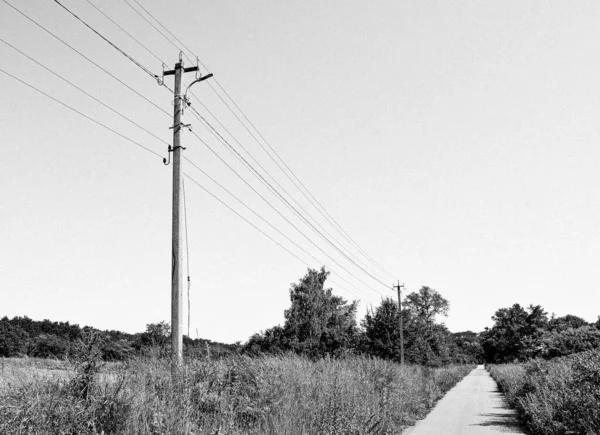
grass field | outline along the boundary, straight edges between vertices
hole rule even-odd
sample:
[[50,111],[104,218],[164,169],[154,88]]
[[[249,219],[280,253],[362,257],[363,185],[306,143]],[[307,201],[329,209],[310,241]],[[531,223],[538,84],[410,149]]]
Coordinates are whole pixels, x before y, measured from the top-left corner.
[[535,435],[600,435],[600,350],[594,350],[548,361],[537,360],[524,364],[513,364],[493,365],[488,367],[491,374],[505,394],[509,403],[518,410],[522,423]]
[[0,390],[0,434],[271,434],[275,435],[344,434],[352,435],[375,434],[399,434],[402,428],[423,417],[436,401],[471,370],[473,366],[457,366],[435,369],[413,366],[402,367],[394,363],[373,359],[353,357],[347,359],[314,361],[296,356],[255,358],[239,357],[220,360],[191,360],[173,379],[168,361],[157,358],[137,359],[92,370],[87,365],[62,363],[50,369],[46,367],[27,367],[27,362],[5,361],[4,384]]

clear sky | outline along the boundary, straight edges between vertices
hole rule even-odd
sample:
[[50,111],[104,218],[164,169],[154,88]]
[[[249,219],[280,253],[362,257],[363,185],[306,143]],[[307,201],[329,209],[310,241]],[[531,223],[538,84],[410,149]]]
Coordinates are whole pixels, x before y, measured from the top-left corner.
[[[313,260],[250,213],[189,164],[183,170],[313,267],[324,264],[338,274],[332,285],[337,294],[362,301],[359,316],[391,292],[394,277],[404,282],[409,293],[426,284],[436,289],[452,303],[446,325],[453,331],[484,329],[497,309],[517,303],[542,305],[550,314],[575,314],[593,322],[600,313],[600,196],[597,191],[600,180],[600,5],[594,1],[285,1],[174,1],[137,0],[208,66],[218,81],[308,189],[347,232],[391,277],[372,265],[363,267],[388,287],[366,275],[320,239],[245,169],[188,109],[183,120],[260,193],[324,251],[364,283],[358,282],[283,220],[188,131],[183,135],[186,156],[317,259]],[[0,316],[22,315],[132,332],[142,331],[147,323],[170,319],[171,169],[154,156],[0,72],[0,128],[3,152],[0,173]],[[289,304],[289,285],[304,275],[307,266],[269,240],[188,180],[186,184],[191,285],[191,335],[227,342],[245,341],[250,335],[280,323]],[[172,119],[11,9],[9,2],[170,114],[173,95],[51,0],[1,0],[0,5],[0,37],[170,144]],[[179,51],[137,14],[134,0],[64,0],[63,4],[154,73],[162,72],[161,59],[172,69]],[[90,99],[0,41],[0,67],[163,156],[167,145]],[[299,193],[205,82],[193,86],[204,107],[194,100],[192,105],[243,155],[242,145],[335,239],[335,245],[348,245]],[[90,5],[94,5],[151,50],[146,51]],[[352,258],[364,259],[352,247]]]

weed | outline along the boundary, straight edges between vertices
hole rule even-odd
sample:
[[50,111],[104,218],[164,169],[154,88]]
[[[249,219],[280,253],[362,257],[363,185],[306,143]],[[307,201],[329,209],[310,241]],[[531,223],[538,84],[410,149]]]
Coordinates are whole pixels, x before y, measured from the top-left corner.
[[389,435],[423,417],[434,402],[473,368],[468,366],[456,366],[434,369],[412,366],[402,366],[382,360],[360,357],[314,361],[293,355],[270,357],[189,360],[176,376],[171,376],[170,361],[154,356],[142,357],[122,363],[103,366],[96,361],[95,350],[99,342],[88,341],[79,356],[71,361],[68,376],[60,378],[43,375],[11,380],[0,393],[0,434],[130,434],[311,435]]

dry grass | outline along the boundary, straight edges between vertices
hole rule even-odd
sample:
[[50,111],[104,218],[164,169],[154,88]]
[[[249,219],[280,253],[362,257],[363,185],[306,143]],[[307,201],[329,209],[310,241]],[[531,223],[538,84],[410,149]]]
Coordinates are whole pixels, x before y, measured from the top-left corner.
[[402,367],[394,363],[359,357],[337,360],[314,361],[295,356],[256,358],[240,357],[222,360],[190,360],[176,376],[172,378],[169,362],[158,358],[139,359],[101,369],[93,378],[86,376],[80,365],[57,377],[29,373],[8,379],[0,393],[0,434],[215,434],[331,435],[397,434],[404,427],[423,417],[435,402],[474,367],[458,366],[436,369],[413,366]]
[[0,358],[0,393],[6,385],[24,382],[31,382],[37,377],[44,379],[56,377],[65,377],[68,373],[68,365],[63,361],[47,359],[31,358]]

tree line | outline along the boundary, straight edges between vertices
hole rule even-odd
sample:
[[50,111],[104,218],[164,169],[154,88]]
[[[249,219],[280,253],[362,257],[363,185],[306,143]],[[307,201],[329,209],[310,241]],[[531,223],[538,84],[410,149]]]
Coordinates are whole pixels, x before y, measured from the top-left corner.
[[[363,354],[396,361],[401,360],[399,320],[400,311],[397,302],[389,298],[383,298],[379,306],[370,308],[359,325],[356,319],[358,301],[348,301],[336,295],[325,284],[330,273],[323,268],[319,270],[309,269],[306,275],[290,288],[290,308],[284,311],[284,323],[253,335],[243,347],[243,352],[251,354],[293,352],[316,358],[327,356],[338,357],[348,354]],[[447,316],[451,305],[439,292],[424,285],[420,290],[405,296],[402,309],[405,361],[409,363],[439,366],[454,362],[467,363],[483,361],[483,352],[476,333],[471,332],[451,333],[444,324],[437,321],[440,316]]]
[[[53,358],[62,359],[71,357],[81,347],[81,342],[91,335],[95,336],[100,350],[101,356],[104,360],[123,360],[133,355],[152,353],[160,355],[167,355],[170,343],[170,327],[167,322],[149,323],[143,333],[130,334],[113,330],[102,331],[88,326],[83,327],[67,322],[56,322],[48,320],[36,321],[25,316],[12,318],[4,317],[0,320],[0,357],[12,357],[25,356],[41,358]],[[186,354],[190,356],[205,356],[210,355],[218,357],[238,352],[240,344],[226,344],[198,338],[194,340],[184,335],[184,345]]]
[[[534,358],[554,358],[600,347],[600,321],[589,323],[574,315],[559,317],[551,316],[539,305],[522,307],[518,304],[497,310],[492,318],[494,325],[479,333],[468,331],[451,333],[439,318],[449,315],[450,303],[436,290],[424,285],[417,291],[405,295],[402,302],[403,336],[406,363],[440,366],[452,363],[492,363],[522,361]],[[330,357],[338,358],[350,354],[361,354],[400,362],[401,356],[399,321],[400,313],[398,303],[390,298],[384,298],[378,306],[369,308],[364,318],[359,323],[356,318],[358,301],[347,301],[325,285],[330,272],[322,269],[308,269],[306,275],[290,287],[290,306],[284,313],[284,325],[278,325],[255,334],[244,344],[225,344],[184,336],[184,352],[189,356],[208,357],[220,357],[238,353],[254,355],[292,352],[313,358]],[[143,333],[129,334],[118,331],[102,331],[65,322],[35,321],[26,317],[4,318],[0,319],[0,357],[21,356],[67,358],[85,334],[94,333],[99,337],[102,357],[108,360],[120,360],[135,354],[151,352],[168,355],[170,342],[170,327],[167,322],[149,323]]]
[[[518,304],[497,310],[492,317],[494,325],[478,333],[470,331],[451,333],[438,318],[448,315],[450,304],[439,292],[426,285],[402,298],[402,309],[405,361],[415,364],[437,366],[453,363],[491,363],[524,361],[535,358],[548,359],[600,348],[600,318],[592,324],[575,315],[549,316],[539,304],[523,308]],[[400,315],[398,302],[384,297],[379,306],[369,309],[359,325],[356,320],[357,301],[348,302],[324,286],[329,273],[324,270],[309,270],[306,275],[290,289],[290,308],[284,312],[284,323],[253,335],[243,347],[243,351],[251,354],[264,353],[295,352],[313,357],[338,356],[350,353],[364,354],[396,361],[401,360],[399,319]]]
[[517,303],[510,307],[497,310],[492,318],[494,325],[490,328],[486,328],[480,335],[480,342],[483,349],[486,362],[497,363],[520,361],[525,361],[536,358],[548,359],[565,356],[590,350],[600,348],[600,316],[595,323],[588,323],[583,318],[569,314],[561,317],[551,316],[539,305],[531,305],[525,308]]

